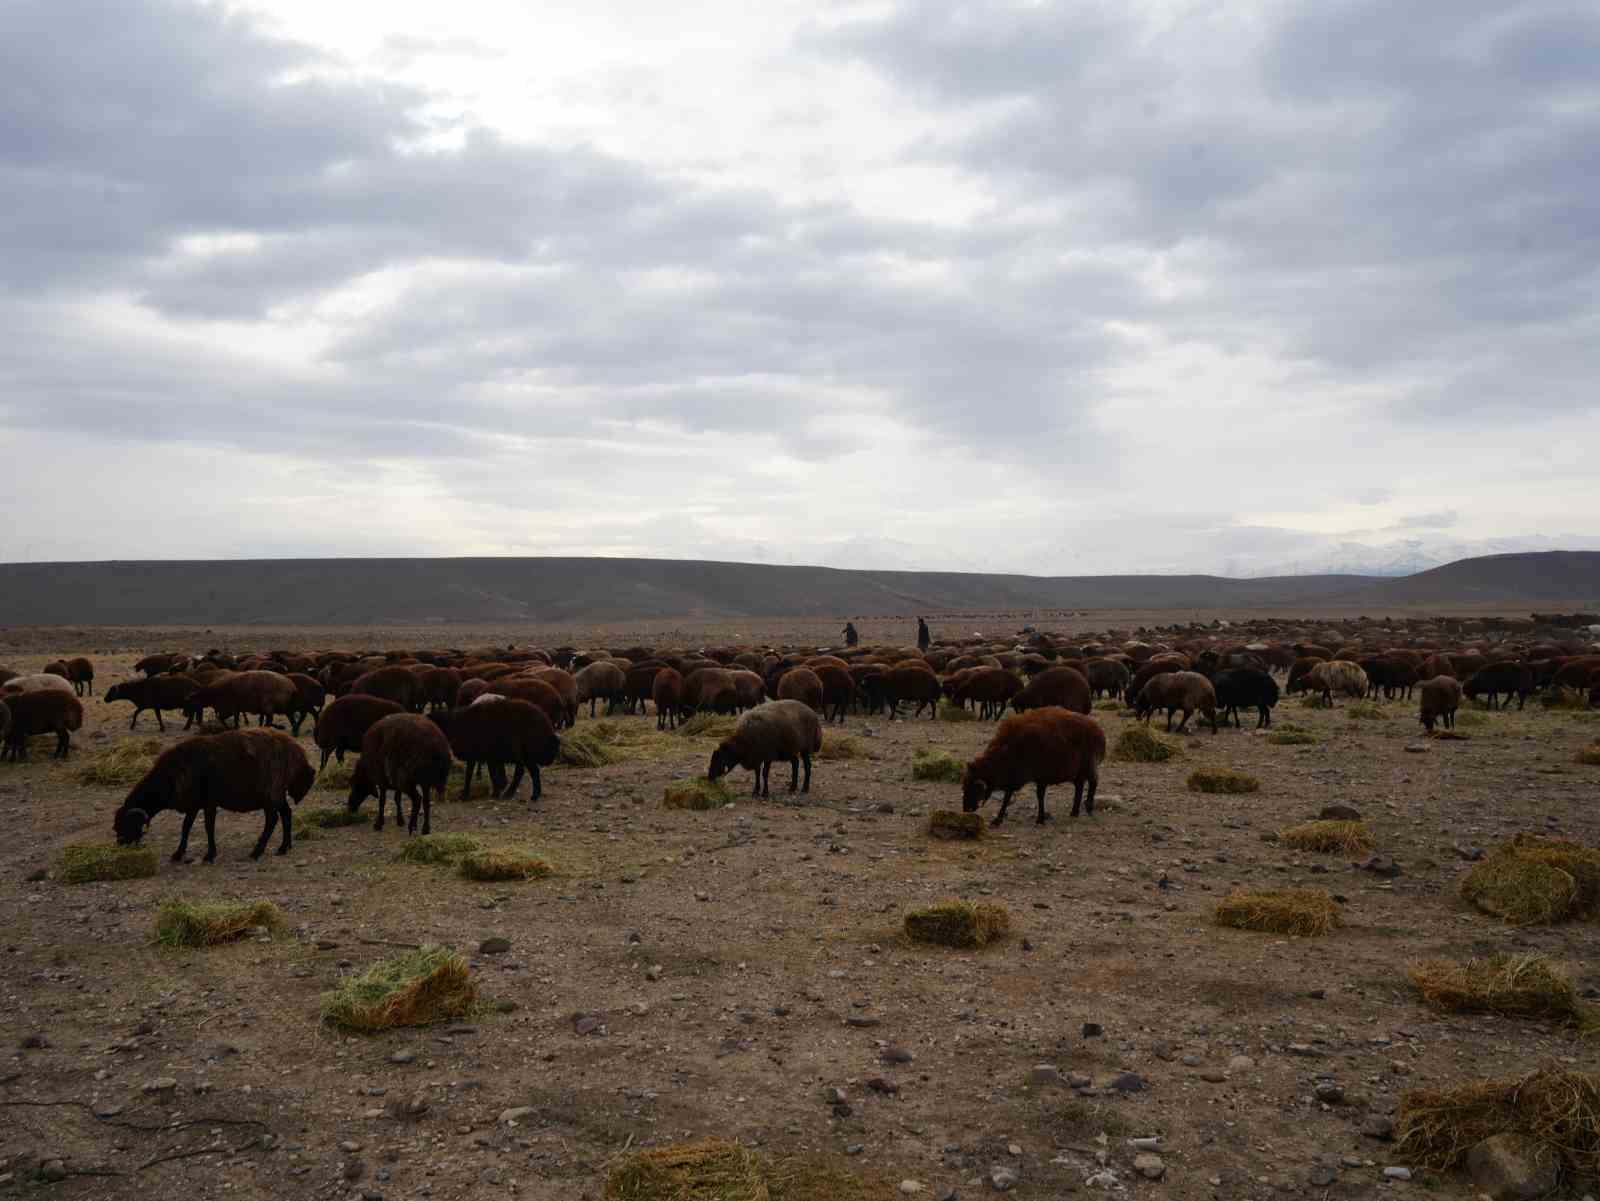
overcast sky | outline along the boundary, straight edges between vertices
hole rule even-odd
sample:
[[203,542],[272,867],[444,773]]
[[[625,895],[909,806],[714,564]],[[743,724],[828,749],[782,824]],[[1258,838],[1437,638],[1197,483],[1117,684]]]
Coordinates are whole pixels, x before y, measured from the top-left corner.
[[481,553],[639,555],[1051,573],[1196,570],[1237,574],[1527,546],[1600,546],[1600,8],[1591,0],[1029,3],[519,0],[269,0],[231,5],[113,0],[0,0],[0,560]]

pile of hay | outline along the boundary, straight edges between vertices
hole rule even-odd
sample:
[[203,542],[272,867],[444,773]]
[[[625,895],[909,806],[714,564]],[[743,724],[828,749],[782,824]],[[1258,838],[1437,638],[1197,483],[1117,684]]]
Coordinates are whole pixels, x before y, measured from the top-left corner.
[[1574,757],[1576,762],[1583,765],[1600,766],[1600,740],[1579,750]]
[[319,775],[316,784],[318,789],[324,791],[348,793],[354,775],[355,758],[348,758],[342,763],[331,759]]
[[1258,792],[1261,782],[1254,776],[1225,769],[1200,769],[1191,773],[1186,781],[1190,791],[1215,794],[1220,793],[1235,794]]
[[1463,707],[1458,710],[1455,716],[1455,725],[1484,726],[1490,724],[1491,719],[1485,711]]
[[1140,723],[1125,729],[1118,738],[1112,749],[1112,757],[1119,760],[1134,762],[1164,762],[1179,752],[1175,746],[1153,732],[1147,725]]
[[912,778],[918,781],[948,783],[959,783],[964,769],[962,760],[948,751],[937,748],[915,751],[912,763]]
[[1600,852],[1573,841],[1521,835],[1501,847],[1494,856],[1478,864],[1461,879],[1460,895],[1481,910],[1512,924],[1552,924],[1572,917],[1600,914]]
[[468,854],[483,850],[485,846],[477,839],[463,834],[429,834],[406,839],[399,851],[399,858],[406,862],[421,864],[452,864]]
[[1291,848],[1322,853],[1363,854],[1373,850],[1376,842],[1363,822],[1356,820],[1316,820],[1285,828],[1277,832],[1280,843]]
[[130,786],[142,779],[164,748],[164,744],[156,739],[124,738],[100,751],[77,772],[80,783],[108,786]]
[[548,860],[517,848],[491,848],[467,852],[459,859],[458,872],[463,878],[481,882],[523,881],[548,877],[553,869]]
[[1575,841],[1520,833],[1502,848],[1503,853],[1563,870],[1572,877],[1579,892],[1574,913],[1584,916],[1600,913],[1600,851]]
[[887,1187],[872,1188],[862,1177],[821,1157],[795,1157],[774,1162],[760,1153],[721,1139],[709,1138],[693,1143],[674,1144],[640,1151],[618,1160],[609,1171],[603,1194],[604,1201],[860,1201],[892,1195]]
[[1321,693],[1312,692],[1303,696],[1300,701],[1301,708],[1324,709],[1333,707],[1332,703],[1324,698]]
[[938,720],[946,722],[971,722],[979,720],[978,714],[972,710],[948,700],[940,700],[938,707]]
[[737,717],[707,713],[698,713],[685,721],[681,721],[673,732],[680,736],[721,740],[733,734],[737,724]]
[[61,882],[72,884],[90,882],[123,880],[156,876],[159,869],[155,851],[141,846],[122,847],[114,844],[70,844],[63,849],[60,876]]
[[352,811],[346,806],[341,805],[304,810],[296,813],[294,819],[295,835],[299,836],[303,830],[336,828],[367,824],[371,824],[373,817],[371,813],[359,811]]
[[195,948],[212,946],[235,940],[254,927],[279,928],[285,920],[277,906],[267,901],[234,903],[169,900],[161,906],[156,919],[154,940],[162,946]]
[[663,804],[665,808],[688,810],[710,810],[724,807],[734,802],[734,794],[719,780],[714,781],[704,777],[692,777],[669,782],[665,788]]
[[929,834],[935,838],[948,839],[976,839],[982,836],[984,825],[982,815],[976,811],[971,813],[946,810],[932,810],[929,816]]
[[1557,1163],[1564,1183],[1600,1175],[1600,1075],[1544,1068],[1521,1078],[1479,1080],[1449,1090],[1415,1089],[1402,1093],[1396,1130],[1400,1152],[1414,1162],[1441,1171],[1457,1167],[1476,1144],[1499,1133],[1514,1133],[1529,1139]]
[[351,1031],[372,1032],[403,1026],[412,1026],[459,1018],[470,1013],[476,1002],[476,990],[465,959],[449,948],[430,944],[378,962],[359,975],[346,978],[337,989],[323,996],[322,1015],[325,1021]]
[[838,760],[871,759],[873,755],[862,739],[846,734],[829,732],[824,735],[822,748],[813,757],[823,760]]
[[1386,720],[1389,715],[1381,706],[1374,702],[1365,700],[1357,700],[1350,703],[1346,708],[1346,718],[1353,720]]
[[904,920],[905,933],[912,941],[962,948],[983,947],[1007,935],[1010,930],[1009,912],[1003,906],[950,899],[907,914]]
[[1567,1023],[1579,1024],[1585,1021],[1585,1011],[1570,980],[1545,955],[1534,953],[1496,955],[1487,959],[1425,961],[1411,966],[1408,975],[1426,1003],[1445,1012],[1493,1013],[1505,1016],[1551,1018]]
[[563,766],[578,768],[597,768],[621,761],[625,756],[617,753],[612,744],[615,740],[601,727],[607,727],[610,723],[596,722],[562,732],[557,763]]
[[1108,698],[1095,701],[1092,705],[1092,709],[1096,711],[1119,711],[1122,707],[1122,702],[1118,700]]
[[1341,923],[1336,906],[1329,893],[1321,890],[1290,889],[1265,891],[1236,890],[1218,904],[1214,918],[1218,925],[1240,929],[1271,933],[1310,936],[1326,934]]
[[1309,729],[1291,722],[1282,722],[1267,735],[1267,741],[1272,744],[1281,745],[1311,745],[1318,742],[1317,736]]

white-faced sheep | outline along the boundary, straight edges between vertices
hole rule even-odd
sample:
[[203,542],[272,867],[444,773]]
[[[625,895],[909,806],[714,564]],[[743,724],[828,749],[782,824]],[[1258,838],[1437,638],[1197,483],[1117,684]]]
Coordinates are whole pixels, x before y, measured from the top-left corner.
[[997,790],[1003,792],[1000,808],[991,824],[997,826],[1004,820],[1013,795],[1028,782],[1036,785],[1038,823],[1051,819],[1045,808],[1046,789],[1051,785],[1071,782],[1074,787],[1073,817],[1085,804],[1087,813],[1093,815],[1099,765],[1107,752],[1103,729],[1091,718],[1057,707],[1045,707],[1005,717],[985,750],[966,765],[962,777],[963,811],[974,812]]
[[1173,730],[1172,720],[1174,713],[1181,709],[1184,714],[1176,729],[1182,732],[1193,713],[1199,712],[1209,719],[1214,734],[1218,732],[1217,699],[1212,682],[1198,672],[1180,671],[1155,675],[1148,679],[1135,700],[1135,714],[1147,724],[1156,710],[1165,710],[1168,730]]
[[[792,771],[790,791],[808,792],[811,779],[811,757],[822,748],[821,724],[815,709],[800,700],[778,699],[755,707],[740,717],[733,734],[723,741],[713,753],[708,770],[708,779],[716,780],[738,766],[754,772],[752,795],[770,796],[770,769],[773,761],[784,760],[790,763]],[[801,763],[804,767],[804,784],[799,785]]]
[[1454,729],[1455,717],[1463,695],[1463,689],[1460,683],[1451,676],[1439,675],[1421,684],[1419,719],[1426,731],[1432,732],[1437,721],[1447,729]]
[[196,814],[204,814],[208,845],[206,863],[216,858],[215,819],[218,808],[233,812],[263,811],[266,821],[250,857],[259,858],[280,819],[282,823],[282,840],[277,854],[286,854],[292,846],[292,815],[290,804],[303,800],[316,778],[300,745],[286,733],[270,729],[246,729],[188,738],[164,751],[114,814],[113,828],[118,844],[131,845],[141,840],[153,817],[168,809],[184,815],[179,844],[171,860],[182,862]]
[[413,802],[407,832],[416,834],[420,810],[423,835],[431,833],[431,804],[436,796],[442,799],[452,763],[452,751],[446,735],[435,722],[418,714],[398,713],[384,717],[374,724],[362,738],[360,759],[353,774],[347,806],[354,814],[367,796],[376,794],[378,807],[374,828],[381,831],[384,825],[387,792],[393,790],[396,824],[403,821],[402,796],[409,796]]

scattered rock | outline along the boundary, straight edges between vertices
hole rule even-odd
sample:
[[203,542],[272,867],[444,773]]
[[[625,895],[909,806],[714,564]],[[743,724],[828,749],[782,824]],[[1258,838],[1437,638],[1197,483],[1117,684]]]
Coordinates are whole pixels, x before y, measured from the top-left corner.
[[662,978],[663,969],[661,965],[656,964],[648,966],[645,972],[646,979],[650,981],[658,981]]
[[1557,1164],[1554,1156],[1540,1153],[1539,1145],[1516,1133],[1500,1133],[1477,1144],[1467,1152],[1466,1168],[1478,1190],[1496,1201],[1530,1201],[1553,1191],[1557,1184]]
[[882,1061],[887,1064],[908,1064],[914,1061],[914,1055],[905,1048],[891,1045],[883,1050],[881,1057]]
[[1364,1136],[1379,1141],[1387,1142],[1393,1140],[1394,1130],[1394,1123],[1391,1118],[1380,1115],[1373,1115],[1364,1122],[1361,1128],[1361,1132]]
[[1141,1175],[1151,1180],[1159,1180],[1164,1176],[1165,1166],[1163,1159],[1158,1155],[1147,1152],[1136,1155],[1134,1159],[1134,1167]]
[[1382,878],[1392,879],[1398,877],[1403,873],[1401,867],[1392,859],[1381,856],[1373,856],[1359,865],[1361,870],[1367,871]]
[[536,1111],[532,1106],[518,1106],[503,1110],[498,1119],[501,1124],[513,1124],[523,1119],[532,1116]]
[[164,1076],[147,1081],[142,1087],[141,1091],[146,1094],[155,1094],[175,1090],[178,1082],[174,1077]]
[[1308,1175],[1308,1182],[1315,1187],[1326,1187],[1333,1184],[1337,1178],[1336,1170],[1325,1165],[1319,1165],[1312,1168]]
[[995,1166],[989,1176],[990,1185],[997,1191],[1003,1192],[1008,1191],[1017,1185],[1020,1178],[1014,1170],[1003,1166]]
[[1208,1069],[1198,1073],[1201,1080],[1209,1083],[1218,1084],[1223,1083],[1228,1079],[1224,1072],[1214,1069]]
[[1104,1032],[1102,1024],[1097,1022],[1085,1022],[1082,1026],[1082,1037],[1086,1039],[1102,1037]]
[[846,1024],[855,1028],[872,1028],[881,1024],[881,1018],[856,1015],[846,1017]]
[[1328,1104],[1341,1104],[1345,1098],[1344,1091],[1341,1086],[1331,1081],[1320,1081],[1314,1086],[1313,1093],[1318,1101]]
[[1059,1085],[1064,1083],[1061,1073],[1054,1065],[1046,1064],[1039,1064],[1032,1068],[1029,1075],[1029,1083],[1036,1085]]
[[[1426,753],[1430,750],[1426,744],[1412,743],[1404,745],[1403,750],[1407,753]],[[1405,1179],[1410,1179],[1408,1175]]]
[[1128,1093],[1142,1091],[1146,1086],[1144,1079],[1136,1073],[1130,1072],[1122,1072],[1111,1080],[1108,1087],[1119,1092]]
[[478,948],[480,954],[490,955],[507,953],[512,949],[509,939],[498,936],[491,936],[480,941]]
[[1301,1057],[1313,1058],[1322,1057],[1324,1053],[1310,1044],[1290,1043],[1286,1048],[1289,1054]]
[[412,1063],[415,1059],[415,1053],[407,1049],[402,1049],[394,1052],[388,1057],[388,1061],[392,1064],[403,1065]]
[[884,1095],[897,1095],[900,1090],[899,1085],[882,1077],[871,1077],[866,1082],[866,1087],[872,1091]]
[[39,1173],[43,1180],[54,1183],[66,1180],[69,1174],[64,1162],[59,1158],[53,1158],[44,1161],[40,1166]]
[[1361,821],[1362,816],[1359,810],[1352,806],[1343,804],[1332,804],[1324,806],[1319,812],[1318,820]]
[[1229,1071],[1238,1072],[1250,1070],[1255,1068],[1256,1062],[1252,1057],[1240,1054],[1234,1056],[1229,1060],[1228,1067]]
[[32,1032],[24,1035],[19,1041],[20,1049],[44,1049],[50,1046],[49,1041],[43,1033]]
[[574,1014],[573,1023],[574,1032],[580,1036],[594,1033],[602,1028],[601,1020],[592,1014]]
[[926,1190],[926,1185],[920,1181],[912,1179],[905,1179],[900,1182],[898,1188],[899,1192],[904,1195],[916,1195],[921,1193]]
[[1383,1169],[1383,1176],[1388,1179],[1404,1181],[1408,1181],[1412,1178],[1412,1174],[1409,1168],[1401,1166],[1388,1166]]
[[1464,846],[1457,844],[1453,848],[1456,855],[1463,860],[1471,862],[1481,861],[1485,855],[1483,848],[1474,845]]

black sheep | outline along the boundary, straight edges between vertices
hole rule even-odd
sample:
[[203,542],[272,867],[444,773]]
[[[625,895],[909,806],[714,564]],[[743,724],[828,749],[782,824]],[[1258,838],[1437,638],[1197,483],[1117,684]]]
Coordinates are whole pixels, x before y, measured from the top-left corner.
[[1236,728],[1242,728],[1239,713],[1240,707],[1255,708],[1258,714],[1257,728],[1270,727],[1272,709],[1280,698],[1279,686],[1268,672],[1252,668],[1243,667],[1225,669],[1216,673],[1212,680],[1217,696],[1217,702],[1225,720],[1231,715]]

